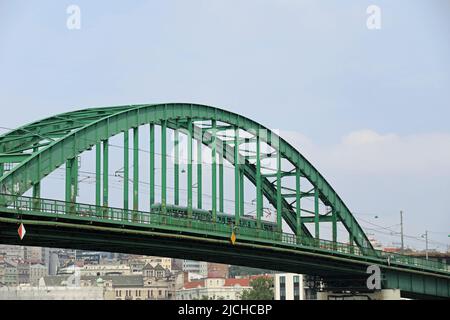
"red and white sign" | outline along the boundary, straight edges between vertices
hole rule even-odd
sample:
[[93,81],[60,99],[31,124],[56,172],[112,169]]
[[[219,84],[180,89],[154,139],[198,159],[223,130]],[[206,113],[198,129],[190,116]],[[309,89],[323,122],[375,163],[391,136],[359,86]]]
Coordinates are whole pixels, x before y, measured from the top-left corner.
[[18,233],[21,240],[23,239],[26,233],[26,230],[23,224],[21,223],[18,229]]

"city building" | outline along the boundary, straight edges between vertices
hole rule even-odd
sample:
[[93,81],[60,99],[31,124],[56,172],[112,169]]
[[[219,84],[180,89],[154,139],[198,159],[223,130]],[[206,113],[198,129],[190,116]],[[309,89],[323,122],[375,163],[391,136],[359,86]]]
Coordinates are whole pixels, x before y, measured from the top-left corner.
[[59,257],[57,252],[52,252],[50,253],[49,264],[49,268],[48,266],[49,271],[49,275],[56,275],[58,271],[60,263],[59,261]]
[[25,247],[21,246],[4,245],[0,245],[0,253],[4,254],[5,256],[11,260],[24,260],[25,256]]
[[155,267],[155,266],[159,264],[161,267],[170,271],[171,271],[172,265],[172,258],[156,257],[146,257],[142,260],[144,260],[146,264],[150,264]]
[[232,278],[207,278],[201,280],[186,282],[181,289],[176,292],[176,300],[202,300],[206,299],[211,300],[239,300],[244,290],[248,290],[251,289],[249,278],[238,279]]
[[61,288],[82,288],[74,293],[68,291],[70,294],[67,299],[71,299],[75,295],[83,291],[84,287],[88,294],[92,292],[91,288],[103,288],[103,299],[108,300],[161,300],[174,299],[176,290],[182,286],[183,280],[180,281],[180,274],[171,274],[162,278],[150,277],[145,277],[142,275],[117,275],[91,276],[71,274],[63,274],[65,275],[50,276],[42,277],[36,288],[51,288],[48,290],[54,290],[58,289],[60,293]]
[[40,264],[34,264],[36,265],[31,265],[29,269],[29,282],[32,286],[37,285],[38,285],[40,279],[43,277],[48,275],[48,267],[45,266]]
[[207,273],[208,278],[228,278],[229,276],[229,265],[225,264],[213,263],[207,263],[207,269],[208,275]]
[[144,267],[146,264],[146,262],[140,259],[132,259],[127,262],[130,268],[130,272],[133,274],[138,273],[142,273],[142,271]]
[[306,277],[301,274],[287,273],[274,274],[274,300],[308,300],[313,298],[312,292],[309,287],[305,285],[306,281]]
[[130,266],[125,264],[104,264],[96,265],[98,264],[90,265],[84,265],[80,266],[82,263],[79,265],[71,265],[66,267],[59,270],[58,274],[70,274],[75,272],[75,270],[79,271],[82,276],[95,276],[116,275],[130,275],[131,271]]
[[183,260],[183,264],[182,269],[184,271],[202,275],[203,277],[207,277],[208,273],[208,271],[207,262],[203,262],[190,260]]
[[144,277],[149,277],[162,278],[167,276],[170,274],[170,270],[168,269],[163,268],[160,264],[156,264],[156,266],[153,266],[153,265],[149,263],[150,264],[145,265],[143,269],[142,268],[142,273]]
[[44,248],[38,247],[25,247],[24,254],[24,260],[29,263],[36,264],[44,263],[43,262],[45,257]]
[[91,287],[87,288],[79,287],[64,287],[60,286],[56,287],[35,287],[20,286],[16,287],[0,287],[0,296],[2,300],[104,300],[104,288],[100,287]]
[[18,272],[17,263],[12,262],[8,261],[4,261],[4,269],[3,276],[1,282],[4,286],[17,286],[19,283],[19,279]]
[[30,264],[28,263],[21,262],[17,264],[18,278],[19,285],[22,284],[28,284],[30,281]]
[[172,259],[172,265],[171,270],[173,270],[182,271],[183,269],[183,259]]

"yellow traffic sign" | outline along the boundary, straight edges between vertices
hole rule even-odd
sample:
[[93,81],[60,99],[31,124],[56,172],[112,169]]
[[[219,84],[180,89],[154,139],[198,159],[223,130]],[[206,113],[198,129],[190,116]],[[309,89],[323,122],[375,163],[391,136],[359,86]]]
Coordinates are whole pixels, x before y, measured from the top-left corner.
[[231,237],[230,238],[232,244],[234,245],[236,241],[236,235],[233,230]]

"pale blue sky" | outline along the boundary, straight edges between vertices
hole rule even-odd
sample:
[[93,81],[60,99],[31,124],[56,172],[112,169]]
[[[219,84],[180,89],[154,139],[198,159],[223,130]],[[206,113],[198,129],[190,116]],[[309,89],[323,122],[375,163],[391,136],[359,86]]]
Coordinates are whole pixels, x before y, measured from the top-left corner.
[[[373,212],[381,217],[375,223],[388,226],[398,223],[398,210],[405,209],[406,232],[416,236],[427,229],[441,232],[429,236],[442,243],[449,243],[446,232],[450,233],[450,206],[447,201],[450,185],[450,36],[450,2],[446,0],[348,1],[253,0],[129,1],[34,1],[0,0],[0,127],[14,127],[53,114],[84,107],[157,102],[195,102],[222,107],[242,114],[270,127],[281,130],[325,175],[352,210],[363,213],[362,218],[369,219]],[[382,29],[374,31],[366,28],[366,7],[371,4],[379,5],[382,11]],[[71,31],[66,28],[66,9],[71,3],[81,7],[81,30]],[[410,244],[421,246],[419,241]]]

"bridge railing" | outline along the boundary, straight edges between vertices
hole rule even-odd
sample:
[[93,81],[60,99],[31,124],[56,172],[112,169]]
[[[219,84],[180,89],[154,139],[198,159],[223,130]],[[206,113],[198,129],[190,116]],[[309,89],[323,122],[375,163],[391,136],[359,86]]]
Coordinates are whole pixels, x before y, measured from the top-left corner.
[[82,219],[96,220],[102,222],[132,223],[141,225],[178,228],[186,231],[197,230],[229,236],[234,229],[238,237],[245,237],[250,241],[268,242],[272,245],[285,246],[297,248],[308,248],[334,254],[342,254],[380,261],[389,265],[400,265],[449,272],[448,266],[440,262],[377,250],[365,251],[356,246],[342,243],[308,237],[297,236],[289,233],[276,232],[240,226],[236,228],[230,225],[209,220],[201,220],[185,217],[176,217],[169,214],[139,211],[77,203],[72,203],[56,200],[26,197],[24,196],[16,197],[0,194],[0,197],[10,197],[5,203],[9,203],[7,208],[16,210],[20,213],[35,213],[50,214]]

